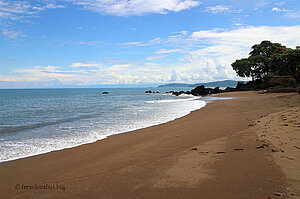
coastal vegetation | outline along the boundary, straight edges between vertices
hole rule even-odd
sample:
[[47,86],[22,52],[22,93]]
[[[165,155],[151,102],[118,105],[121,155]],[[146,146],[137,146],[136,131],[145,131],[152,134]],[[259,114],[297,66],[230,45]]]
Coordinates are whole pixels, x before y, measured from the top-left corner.
[[[197,96],[219,93],[223,92],[242,91],[261,89],[268,89],[268,92],[295,92],[299,91],[300,83],[300,46],[298,46],[294,49],[286,47],[279,43],[273,43],[266,40],[252,46],[248,58],[237,59],[231,66],[238,76],[243,77],[251,77],[252,80],[247,82],[237,82],[236,87],[228,87],[224,90],[219,89],[219,87],[211,88],[205,88],[206,85],[212,87],[211,85],[197,84],[192,85],[196,87],[190,91],[170,91],[173,95],[190,94]],[[169,86],[168,84],[163,86]],[[223,82],[227,82],[228,80]],[[191,86],[187,84],[186,85]]]
[[245,84],[242,82],[237,83],[237,89],[241,90],[262,89],[273,87],[296,87],[300,82],[300,46],[297,46],[296,49],[288,48],[279,43],[274,43],[265,40],[258,44],[253,45],[250,53],[249,54],[248,58],[239,59],[232,63],[232,67],[236,72],[238,76],[243,77],[251,77],[253,81],[250,81]]

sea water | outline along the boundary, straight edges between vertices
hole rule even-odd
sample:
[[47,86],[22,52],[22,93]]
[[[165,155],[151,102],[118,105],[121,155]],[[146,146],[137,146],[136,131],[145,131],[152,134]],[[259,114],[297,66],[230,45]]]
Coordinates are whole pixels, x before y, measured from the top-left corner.
[[[169,88],[112,88],[108,89],[94,88],[74,88],[72,89],[4,89],[0,90],[0,162],[8,161],[61,149],[73,147],[103,139],[109,136],[151,126],[156,125],[170,121],[188,114],[192,111],[199,109],[205,106],[206,102],[197,97],[187,95],[175,96],[165,93]],[[146,94],[145,90],[159,91],[159,93],[154,93]],[[190,90],[190,88],[172,88],[172,90]],[[108,94],[103,94],[103,92],[108,92]]]

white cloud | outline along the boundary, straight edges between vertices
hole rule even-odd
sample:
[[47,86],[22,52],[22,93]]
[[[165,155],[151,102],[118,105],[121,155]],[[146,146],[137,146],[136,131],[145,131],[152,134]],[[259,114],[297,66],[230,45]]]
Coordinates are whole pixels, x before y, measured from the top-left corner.
[[280,12],[278,13],[282,12],[286,14],[283,15],[283,17],[291,19],[295,19],[300,18],[300,10],[290,10],[283,8],[274,7],[272,10],[274,12]]
[[166,57],[169,55],[161,55],[157,56],[150,56],[145,59],[148,61],[149,61],[161,59]]
[[273,0],[254,0],[254,2],[253,2],[256,9],[264,7],[271,3],[272,3]]
[[227,13],[231,13],[235,12],[236,13],[241,12],[241,10],[235,10],[230,7],[223,5],[218,5],[214,6],[206,7],[205,11],[208,12],[213,13],[211,14]]
[[0,17],[3,18],[11,20],[18,20],[26,18],[26,17],[35,16],[41,11],[47,10],[50,9],[65,8],[65,6],[63,5],[59,5],[52,3],[48,3],[46,2],[41,4],[33,5],[36,3],[33,1],[4,1],[0,0]]
[[216,5],[218,6],[206,7],[206,11],[211,12],[215,14],[217,13],[226,12],[230,10],[230,8],[226,6],[220,5]]
[[286,18],[293,19],[299,19],[300,17],[300,11],[294,12],[293,10],[292,12],[288,12],[284,15],[282,15]]
[[120,43],[120,45],[129,46],[140,46],[145,45],[141,42],[126,42],[124,43]]
[[157,38],[144,42],[139,41],[137,42],[130,42],[120,43],[120,45],[127,46],[150,46],[154,45],[159,44],[163,41],[162,40],[161,38]]
[[275,7],[271,10],[277,12],[288,12],[292,10],[288,10],[284,8],[279,8]]
[[106,14],[120,16],[125,16],[142,15],[152,13],[156,13],[165,14],[169,12],[180,12],[178,11],[189,9],[196,6],[200,5],[200,2],[195,0],[149,0],[118,0],[120,1],[112,0],[70,0],[75,4],[82,6],[85,9],[91,10],[102,14]]
[[277,42],[287,46],[295,48],[296,46],[300,44],[300,40],[299,36],[300,26],[273,27],[263,26],[258,27],[247,27],[228,30],[222,30],[202,31],[194,32],[191,36],[192,39],[200,41],[208,46],[200,49],[191,51],[185,56],[185,60],[190,63],[185,63],[185,68],[193,68],[193,70],[197,69],[204,80],[223,79],[236,78],[235,72],[232,70],[231,65],[236,59],[247,57],[252,45],[257,44],[264,40],[269,40],[272,42]]
[[27,37],[27,35],[25,35],[13,30],[3,29],[2,31],[2,35],[9,39],[15,39]]
[[[203,30],[192,33],[181,38],[183,42],[185,38],[188,42],[193,41],[203,44],[201,46],[195,45],[193,50],[187,51],[180,63],[174,60],[173,64],[159,64],[150,62],[156,58],[148,57],[146,63],[122,60],[112,61],[108,63],[89,62],[79,61],[69,65],[72,67],[44,66],[37,66],[15,71],[15,76],[0,76],[1,80],[13,84],[17,82],[27,82],[26,84],[34,84],[34,82],[44,82],[45,85],[55,83],[62,85],[88,85],[111,84],[132,84],[177,82],[195,83],[215,80],[234,79],[239,79],[232,69],[231,64],[237,59],[247,57],[252,45],[257,44],[264,40],[268,40],[280,43],[288,47],[294,48],[300,44],[300,40],[299,36],[300,26],[286,26],[276,27],[264,26],[254,27],[250,26],[225,30]],[[154,55],[163,56],[169,54],[165,53],[157,54],[153,53]],[[168,40],[163,44],[170,45]]]
[[102,65],[95,62],[80,63],[82,62],[79,63],[73,63],[69,66],[75,68],[86,68],[95,67],[99,67]]
[[100,43],[100,41],[96,41],[98,40],[94,41],[67,41],[63,42],[63,44],[78,45],[87,45],[92,46],[96,45]]
[[300,43],[299,32],[300,26],[278,26],[274,27],[268,26],[261,26],[257,27],[249,26],[250,27],[245,27],[229,30],[222,30],[204,31],[200,31],[192,33],[190,37],[195,40],[196,40],[212,44],[217,44],[228,45],[229,49],[232,46],[239,46],[244,47],[248,46],[249,49],[254,43],[262,42],[260,41],[265,40],[269,40],[273,42],[278,42],[288,46],[294,47]]
[[285,4],[285,2],[277,2],[279,3],[274,3],[274,5],[279,6],[281,6]]
[[185,52],[181,49],[160,49],[155,52],[153,53],[158,54],[171,54],[177,52]]
[[[10,76],[0,75],[0,80],[1,86],[5,86],[10,87],[10,85],[26,86],[30,86],[34,85],[39,86],[44,86],[81,85],[90,85],[113,84],[124,84],[147,83],[160,82],[164,81],[165,77],[163,71],[158,64],[146,63],[139,66],[135,66],[127,64],[112,65],[108,67],[102,68],[94,68],[86,67],[88,68],[75,67],[71,70],[63,70],[62,67],[54,66],[38,66],[26,67],[26,69],[16,70],[14,71],[17,76]],[[73,64],[76,65],[83,65],[81,64]]]

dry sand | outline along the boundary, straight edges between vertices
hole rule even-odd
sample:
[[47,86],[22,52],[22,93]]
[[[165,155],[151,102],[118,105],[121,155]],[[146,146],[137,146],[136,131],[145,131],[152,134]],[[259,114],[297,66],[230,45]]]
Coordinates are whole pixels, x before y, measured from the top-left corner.
[[216,101],[197,111],[168,123],[114,136],[90,144],[0,164],[0,198],[87,198],[114,199],[152,199],[167,198],[173,199],[238,198],[260,199],[277,198],[299,198],[299,154],[300,140],[299,129],[300,94],[257,94],[257,92],[236,92],[219,94],[222,96],[243,97],[239,99]]

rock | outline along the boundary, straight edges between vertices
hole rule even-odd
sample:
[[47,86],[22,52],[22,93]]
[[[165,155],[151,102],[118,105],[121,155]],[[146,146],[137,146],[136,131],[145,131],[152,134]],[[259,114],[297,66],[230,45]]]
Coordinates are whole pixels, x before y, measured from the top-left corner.
[[191,90],[191,93],[196,96],[200,96],[205,94],[206,90],[204,86],[205,85],[200,85],[202,86],[197,86],[197,87]]
[[180,95],[179,92],[175,91],[176,92],[172,92],[173,95],[178,96]]
[[236,91],[236,88],[231,87],[227,87],[225,90],[225,92],[229,92]]
[[215,87],[212,92],[213,94],[218,93],[220,93],[222,91],[218,88],[220,87]]
[[191,94],[195,96],[201,96],[211,94],[219,93],[224,92],[218,88],[220,87],[215,87],[214,89],[210,88],[205,88],[205,86],[203,85],[199,86],[198,86],[189,92],[189,94]]
[[190,91],[172,91],[170,91],[165,93],[170,93],[174,95],[178,96],[182,94],[191,94],[195,96],[204,96],[206,95],[219,93],[226,92],[238,91],[240,89],[229,87],[228,87],[224,90],[220,90],[220,88],[219,87],[211,88],[205,88],[205,86],[203,85],[199,86],[198,86]]
[[109,94],[109,92],[102,92],[102,94]]
[[197,148],[192,148],[189,150],[197,150]]

